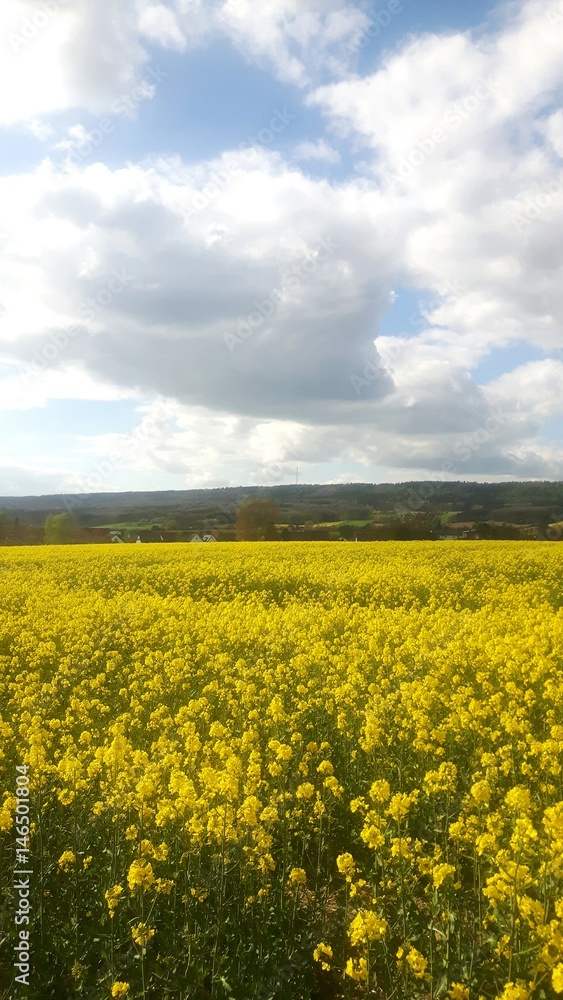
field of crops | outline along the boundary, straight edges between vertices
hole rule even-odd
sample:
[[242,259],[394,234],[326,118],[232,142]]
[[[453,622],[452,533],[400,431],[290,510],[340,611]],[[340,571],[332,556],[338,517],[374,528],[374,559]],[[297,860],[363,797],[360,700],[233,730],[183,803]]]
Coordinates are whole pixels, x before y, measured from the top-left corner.
[[[563,993],[563,546],[505,542],[406,543],[242,543],[238,545],[68,546],[2,550],[0,558],[0,997],[189,998],[300,1000],[373,997],[380,1000],[447,997],[453,1000],[554,998]],[[29,928],[30,987],[13,985],[19,930]],[[28,920],[16,923],[18,891],[14,873],[25,859],[31,871]]]

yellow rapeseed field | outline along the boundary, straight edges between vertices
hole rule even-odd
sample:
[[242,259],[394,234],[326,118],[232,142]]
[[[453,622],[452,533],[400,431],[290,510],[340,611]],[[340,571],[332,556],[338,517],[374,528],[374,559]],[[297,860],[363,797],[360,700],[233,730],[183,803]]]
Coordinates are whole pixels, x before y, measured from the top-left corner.
[[17,790],[29,777],[31,980],[39,997],[213,998],[246,1000],[373,997],[380,1000],[448,997],[452,1000],[555,998],[563,993],[563,546],[529,542],[323,543],[40,547],[0,550],[0,827],[2,900],[0,904],[0,995],[13,997],[14,963],[16,890],[13,885],[18,835]]

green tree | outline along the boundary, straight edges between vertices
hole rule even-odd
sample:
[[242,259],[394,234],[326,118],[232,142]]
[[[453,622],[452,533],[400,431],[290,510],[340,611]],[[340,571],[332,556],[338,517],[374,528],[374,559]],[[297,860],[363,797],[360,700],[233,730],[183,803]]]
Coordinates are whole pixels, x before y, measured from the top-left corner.
[[276,523],[280,518],[280,512],[276,503],[268,498],[249,498],[238,508],[235,528],[238,540],[258,540],[278,538]]
[[6,541],[8,533],[8,517],[3,509],[0,513],[0,544],[4,544]]
[[74,541],[76,537],[78,526],[74,518],[69,513],[63,513],[59,514],[50,514],[45,521],[44,532],[45,544],[68,544]]

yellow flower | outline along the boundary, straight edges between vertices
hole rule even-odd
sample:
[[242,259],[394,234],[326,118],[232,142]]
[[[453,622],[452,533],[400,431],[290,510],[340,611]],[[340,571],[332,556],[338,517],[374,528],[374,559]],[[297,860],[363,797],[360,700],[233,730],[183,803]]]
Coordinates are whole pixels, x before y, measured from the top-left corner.
[[471,794],[476,802],[486,804],[490,801],[491,790],[490,783],[486,780],[481,780],[473,784],[471,788]]
[[344,790],[342,786],[340,785],[336,776],[330,776],[325,778],[323,785],[334,795],[339,798]]
[[204,902],[208,895],[208,891],[202,888],[198,888],[192,887],[190,890],[190,894],[200,903]]
[[361,910],[352,921],[348,930],[348,935],[353,946],[366,941],[372,941],[379,940],[384,937],[388,927],[388,922],[373,911]]
[[328,971],[331,967],[327,959],[333,959],[333,951],[332,947],[321,942],[316,947],[313,952],[313,957],[315,961],[320,962],[323,970]]
[[448,997],[452,1000],[469,1000],[469,989],[467,986],[457,983],[453,983],[448,993]]
[[153,849],[152,854],[155,860],[160,861],[164,861],[168,858],[169,849],[166,843],[163,842]]
[[385,841],[385,837],[377,826],[373,823],[364,825],[360,835],[362,840],[367,844],[367,846],[375,850],[384,845]]
[[358,879],[356,882],[351,884],[350,893],[350,897],[353,898],[358,894],[358,891],[362,889],[367,884],[366,880],[362,879]]
[[105,891],[104,895],[108,906],[110,916],[112,919],[119,903],[120,897],[123,891],[123,887],[117,884]]
[[338,870],[342,875],[345,875],[347,882],[351,882],[355,874],[355,863],[351,853],[343,853],[337,857],[336,862]]
[[505,985],[502,993],[499,995],[498,1000],[528,1000],[530,993],[522,984],[517,984],[510,982]]
[[161,878],[155,879],[154,887],[157,893],[169,895],[171,891],[174,886],[174,881],[172,880]]
[[516,812],[529,812],[531,808],[531,798],[529,789],[522,786],[515,786],[505,795],[505,801],[509,809]]
[[353,814],[358,811],[363,812],[368,809],[368,805],[364,797],[358,797],[351,800],[350,803],[350,809]]
[[13,819],[11,814],[8,808],[7,809],[5,805],[0,808],[0,831],[4,832],[12,828],[13,823]]
[[289,874],[289,881],[295,884],[300,884],[306,882],[307,877],[305,871],[301,868],[293,868]]
[[373,782],[369,791],[369,795],[372,800],[377,802],[382,803],[389,799],[391,792],[389,782],[384,779],[380,779]]
[[131,892],[137,889],[143,891],[153,885],[155,880],[153,868],[150,862],[142,860],[135,860],[130,866],[127,877],[128,885]]
[[65,851],[60,857],[58,861],[58,867],[63,871],[67,872],[74,868],[77,860],[75,854],[71,851]]
[[140,922],[137,926],[132,928],[131,932],[134,942],[141,947],[146,946],[150,940],[154,937],[155,931],[151,929],[144,923]]
[[455,866],[446,863],[435,865],[432,871],[432,875],[433,883],[436,888],[440,887],[447,877],[455,873]]
[[457,768],[455,764],[446,761],[441,763],[438,770],[428,771],[423,780],[423,785],[424,789],[428,795],[454,790],[456,786],[457,772]]
[[367,962],[365,958],[361,957],[358,959],[348,959],[345,969],[346,975],[357,981],[367,981],[368,975]]
[[82,980],[87,970],[79,961],[75,961],[71,969],[71,973],[74,979],[78,981]]
[[[20,865],[35,846],[31,820],[41,805],[43,859],[62,882],[90,882],[103,859],[118,861],[91,900],[85,883],[78,902],[91,912],[92,934],[80,962],[89,969],[108,920],[132,927],[138,940],[159,943],[159,965],[165,969],[186,917],[191,928],[208,925],[216,873],[223,872],[224,917],[239,937],[246,929],[232,920],[238,898],[256,923],[267,917],[266,935],[283,920],[278,908],[287,889],[286,907],[314,902],[303,873],[320,840],[335,845],[339,855],[322,852],[316,895],[328,899],[327,927],[344,922],[344,955],[339,951],[335,980],[347,968],[348,993],[382,992],[406,1000],[430,992],[430,963],[415,948],[430,948],[424,896],[445,897],[436,914],[434,986],[444,1000],[479,1000],[479,988],[463,985],[479,940],[490,940],[477,973],[482,994],[519,1000],[530,992],[563,998],[563,721],[561,714],[563,619],[557,596],[562,554],[553,547],[507,542],[437,548],[423,542],[338,547],[329,542],[291,547],[243,542],[228,547],[146,546],[4,546],[0,551],[0,770],[0,830],[5,830]],[[455,926],[462,929],[452,982],[443,979],[446,886]],[[60,857],[55,836],[71,809],[78,847]],[[72,937],[73,893],[62,892],[57,912],[62,940]],[[309,960],[314,970],[337,964],[335,958],[310,942]],[[404,941],[395,937],[402,893],[409,922]],[[146,992],[158,992],[158,968],[147,968]],[[402,966],[391,956],[388,982],[383,951],[389,938]],[[378,891],[361,876],[364,853]],[[71,954],[68,977],[86,983]],[[481,894],[481,927],[470,927],[466,918],[478,911]],[[401,749],[401,771],[391,761],[393,747]],[[105,995],[121,988],[107,976]],[[167,984],[172,992],[182,987],[172,973]],[[143,947],[121,941],[140,957]]]
[[262,804],[256,796],[251,795],[246,797],[238,811],[239,818],[249,827],[254,827],[258,825],[259,818],[259,811],[262,807]]
[[278,820],[279,816],[277,808],[271,805],[264,808],[260,814],[260,819],[262,823],[274,822]]
[[553,988],[556,993],[563,993],[563,963],[559,963],[552,969],[552,984]]
[[296,799],[301,800],[307,800],[311,798],[314,794],[315,788],[313,784],[309,782],[305,782],[300,784],[297,788],[295,793]]
[[264,873],[275,870],[275,863],[273,858],[270,853],[265,853],[258,858],[258,866],[261,872]]
[[398,822],[402,820],[407,816],[411,806],[416,800],[418,796],[418,791],[416,790],[409,795],[405,793],[397,793],[392,797],[388,808],[385,813]]
[[425,975],[428,961],[412,946],[406,956],[406,960],[416,978],[422,979]]
[[130,988],[130,983],[121,981],[116,981],[112,987],[111,994],[112,998],[121,998],[126,996]]

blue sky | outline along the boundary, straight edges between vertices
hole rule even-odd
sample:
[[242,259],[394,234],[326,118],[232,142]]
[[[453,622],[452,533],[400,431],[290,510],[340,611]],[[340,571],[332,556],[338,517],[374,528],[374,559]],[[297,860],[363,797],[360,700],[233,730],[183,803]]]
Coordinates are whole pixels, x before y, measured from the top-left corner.
[[412,479],[563,479],[563,341],[561,299],[563,271],[563,10],[557,0],[517,0],[509,3],[403,0],[372,4],[358,0],[267,0],[258,8],[248,0],[109,0],[102,10],[88,1],[7,0],[0,13],[0,426],[0,495],[293,482],[297,462],[302,482],[397,481]]

